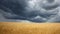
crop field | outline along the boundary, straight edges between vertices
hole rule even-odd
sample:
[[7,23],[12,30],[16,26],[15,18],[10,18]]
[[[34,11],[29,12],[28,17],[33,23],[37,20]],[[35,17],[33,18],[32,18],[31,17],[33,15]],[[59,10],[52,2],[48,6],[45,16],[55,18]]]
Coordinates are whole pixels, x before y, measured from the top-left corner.
[[0,22],[0,34],[60,34],[60,24],[58,23],[30,23],[18,22]]

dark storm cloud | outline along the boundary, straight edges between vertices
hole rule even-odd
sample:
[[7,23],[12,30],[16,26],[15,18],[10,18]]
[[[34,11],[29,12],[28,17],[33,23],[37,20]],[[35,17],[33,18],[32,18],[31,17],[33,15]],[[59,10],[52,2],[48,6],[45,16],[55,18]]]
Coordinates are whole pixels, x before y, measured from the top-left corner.
[[[4,11],[0,11],[0,14],[2,14],[2,15],[0,15],[0,21],[4,21],[5,20],[8,21],[7,19],[11,19],[9,21],[17,21],[17,20],[20,20],[21,21],[22,20],[32,21],[32,22],[53,22],[53,21],[60,21],[59,19],[60,19],[59,17],[60,17],[59,14],[57,14],[60,11],[58,9],[60,9],[59,7],[59,2],[58,1],[57,2],[53,2],[54,0],[48,0],[48,2],[45,3],[46,0],[0,0],[0,9]],[[3,20],[1,20],[2,17],[4,17]],[[51,5],[50,3],[52,3]],[[57,15],[58,17],[56,17]],[[43,2],[43,3],[40,3]],[[51,2],[49,3],[49,2]],[[1,17],[1,16],[3,16]],[[57,2],[58,2],[58,3]]]

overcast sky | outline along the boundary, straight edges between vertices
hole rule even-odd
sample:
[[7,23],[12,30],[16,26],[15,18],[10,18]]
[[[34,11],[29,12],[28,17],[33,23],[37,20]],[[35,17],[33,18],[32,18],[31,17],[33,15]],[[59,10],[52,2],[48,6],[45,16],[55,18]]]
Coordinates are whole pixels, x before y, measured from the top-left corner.
[[10,21],[8,22],[15,21],[21,21],[34,22],[60,22],[60,0],[0,0],[0,21]]

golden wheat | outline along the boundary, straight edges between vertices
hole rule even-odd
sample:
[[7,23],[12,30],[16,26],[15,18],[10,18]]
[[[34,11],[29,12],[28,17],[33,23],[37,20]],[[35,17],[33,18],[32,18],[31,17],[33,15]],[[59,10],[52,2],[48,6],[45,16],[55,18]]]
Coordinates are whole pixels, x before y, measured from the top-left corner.
[[60,34],[60,24],[58,23],[26,23],[14,22],[0,22],[0,34]]

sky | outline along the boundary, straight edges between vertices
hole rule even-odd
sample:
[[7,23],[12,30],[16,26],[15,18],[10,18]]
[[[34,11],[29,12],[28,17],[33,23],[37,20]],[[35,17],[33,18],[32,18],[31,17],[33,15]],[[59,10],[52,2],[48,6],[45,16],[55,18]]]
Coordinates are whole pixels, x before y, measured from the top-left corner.
[[60,22],[60,0],[0,0],[0,21],[4,21],[5,23],[5,21],[12,22],[17,22],[15,21],[19,22],[23,21],[32,22]]

